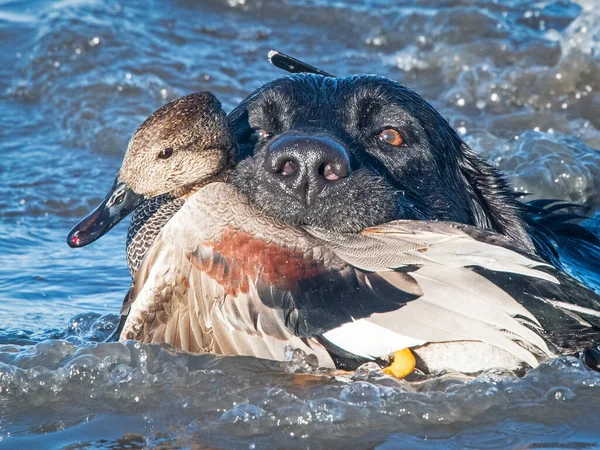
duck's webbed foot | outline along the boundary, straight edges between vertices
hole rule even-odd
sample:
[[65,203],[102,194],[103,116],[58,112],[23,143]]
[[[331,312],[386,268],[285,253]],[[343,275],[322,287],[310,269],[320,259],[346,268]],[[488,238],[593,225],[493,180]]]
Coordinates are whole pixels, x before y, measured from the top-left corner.
[[415,368],[416,362],[415,358],[412,352],[409,348],[406,348],[395,352],[393,356],[393,360],[391,364],[383,369],[384,373],[395,377],[401,379],[412,373]]

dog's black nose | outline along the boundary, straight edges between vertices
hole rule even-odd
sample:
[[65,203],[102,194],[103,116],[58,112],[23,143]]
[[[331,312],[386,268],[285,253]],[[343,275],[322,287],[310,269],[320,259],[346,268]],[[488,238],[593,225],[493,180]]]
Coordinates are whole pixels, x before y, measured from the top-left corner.
[[349,176],[351,171],[347,152],[342,145],[332,139],[325,137],[287,135],[274,140],[271,144],[265,159],[264,167],[266,171],[278,181],[281,188],[304,203],[311,204],[327,186]]

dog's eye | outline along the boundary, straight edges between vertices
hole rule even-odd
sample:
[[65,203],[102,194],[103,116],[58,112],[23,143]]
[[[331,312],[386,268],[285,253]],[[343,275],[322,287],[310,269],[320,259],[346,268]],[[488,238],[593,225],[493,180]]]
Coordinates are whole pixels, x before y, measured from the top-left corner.
[[265,129],[257,129],[255,132],[258,139],[261,140],[266,138],[270,136],[269,132]]
[[173,148],[172,148],[169,147],[162,150],[158,153],[158,158],[161,159],[167,159],[172,156],[173,152]]
[[390,145],[398,147],[403,144],[404,140],[401,135],[398,131],[392,128],[387,128],[379,133],[379,139],[384,142]]

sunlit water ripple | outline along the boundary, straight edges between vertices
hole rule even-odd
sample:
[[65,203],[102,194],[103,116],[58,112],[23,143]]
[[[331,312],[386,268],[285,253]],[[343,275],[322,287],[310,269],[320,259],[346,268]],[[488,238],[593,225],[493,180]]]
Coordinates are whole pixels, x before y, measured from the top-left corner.
[[[545,363],[522,378],[494,370],[473,379],[450,373],[419,383],[397,382],[367,369],[346,377],[322,377],[300,359],[285,364],[248,359],[192,356],[155,346],[99,344],[114,328],[120,303],[130,281],[124,259],[125,225],[121,225],[96,244],[76,251],[66,247],[65,236],[71,226],[98,202],[111,184],[132,131],[152,111],[170,99],[197,90],[212,90],[229,109],[262,83],[281,75],[264,58],[270,48],[291,52],[335,74],[376,73],[399,80],[417,90],[447,117],[472,147],[509,174],[516,189],[530,193],[530,198],[557,198],[588,204],[590,216],[600,217],[600,9],[594,0],[542,2],[479,0],[428,1],[357,2],[242,0],[119,2],[107,0],[79,0],[18,2],[2,0],[0,4],[0,140],[2,147],[0,213],[0,448],[139,448],[143,447],[314,448],[541,448],[590,448],[600,445],[600,376],[567,357]],[[599,230],[598,220],[590,220],[589,228]]]

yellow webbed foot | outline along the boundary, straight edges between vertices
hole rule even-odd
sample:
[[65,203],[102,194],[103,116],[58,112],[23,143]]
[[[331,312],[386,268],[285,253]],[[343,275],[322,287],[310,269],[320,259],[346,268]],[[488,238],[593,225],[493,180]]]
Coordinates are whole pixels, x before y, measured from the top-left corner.
[[388,375],[391,375],[397,378],[401,379],[405,377],[411,373],[414,369],[416,364],[415,358],[413,354],[409,348],[406,348],[395,352],[393,356],[393,362],[387,367],[383,368],[383,372]]

